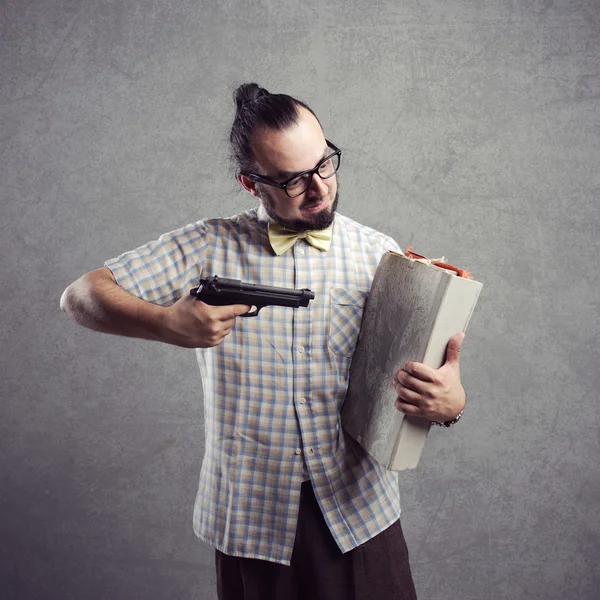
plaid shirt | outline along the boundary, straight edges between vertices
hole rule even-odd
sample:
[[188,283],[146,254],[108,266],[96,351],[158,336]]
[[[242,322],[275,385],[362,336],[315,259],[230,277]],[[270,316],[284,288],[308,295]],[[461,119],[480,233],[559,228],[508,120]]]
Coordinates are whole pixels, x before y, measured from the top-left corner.
[[203,386],[206,445],[193,517],[195,535],[229,555],[261,559],[290,565],[299,508],[301,482],[309,476],[329,530],[343,553],[373,538],[400,517],[398,475],[379,466],[340,426],[340,412],[348,385],[349,369],[361,322],[363,308],[379,259],[388,250],[402,251],[392,239],[337,213],[335,217],[332,243],[328,252],[317,250],[301,239],[281,257],[273,253],[266,235],[269,218],[261,207],[224,219],[205,219],[163,235],[159,239],[106,262],[120,286],[135,296],[162,306],[170,305],[197,284],[198,277],[216,275],[248,282],[287,288],[310,288],[316,295],[307,308],[266,307],[256,318],[238,318],[232,332],[217,347],[196,350]]

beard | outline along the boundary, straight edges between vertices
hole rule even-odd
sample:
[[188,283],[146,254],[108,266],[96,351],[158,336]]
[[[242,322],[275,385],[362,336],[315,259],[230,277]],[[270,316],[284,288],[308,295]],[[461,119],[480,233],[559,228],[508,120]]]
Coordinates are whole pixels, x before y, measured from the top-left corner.
[[[274,221],[287,228],[295,231],[322,230],[331,226],[334,220],[339,198],[339,181],[338,179],[336,194],[333,202],[331,208],[322,210],[307,219],[284,219],[277,215],[275,208],[277,202],[273,198],[268,190],[264,188],[259,192],[259,197],[268,216]],[[307,199],[301,204],[300,208],[306,208],[318,204],[323,198]]]

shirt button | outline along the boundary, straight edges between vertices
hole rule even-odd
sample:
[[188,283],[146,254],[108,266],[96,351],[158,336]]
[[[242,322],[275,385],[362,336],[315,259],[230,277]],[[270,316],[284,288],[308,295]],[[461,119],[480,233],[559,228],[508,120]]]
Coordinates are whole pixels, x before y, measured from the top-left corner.
[[305,254],[305,250],[303,248],[299,248],[298,251],[298,252],[300,255],[304,255]]
[[304,353],[305,349],[303,346],[301,346],[298,348],[298,352],[300,353]]
[[296,448],[295,453],[296,455],[300,455],[302,451],[301,450],[300,448]]
[[306,399],[307,398],[303,397],[301,398],[300,399],[300,403],[302,404],[306,404]]

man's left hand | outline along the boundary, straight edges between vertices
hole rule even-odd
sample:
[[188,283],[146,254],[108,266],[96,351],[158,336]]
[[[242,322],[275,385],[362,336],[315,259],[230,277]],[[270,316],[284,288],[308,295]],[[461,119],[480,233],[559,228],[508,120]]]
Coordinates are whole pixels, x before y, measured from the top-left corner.
[[407,415],[422,417],[432,421],[444,422],[454,419],[465,406],[466,395],[460,380],[459,358],[460,348],[465,335],[462,331],[452,337],[447,346],[445,363],[437,370],[418,362],[408,362],[396,372],[392,383],[398,395],[395,404],[397,409]]

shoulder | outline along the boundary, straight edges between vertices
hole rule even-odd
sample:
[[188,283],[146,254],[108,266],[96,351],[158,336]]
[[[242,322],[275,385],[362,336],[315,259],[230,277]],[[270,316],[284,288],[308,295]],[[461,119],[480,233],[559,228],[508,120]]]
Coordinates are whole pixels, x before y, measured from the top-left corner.
[[336,227],[339,227],[341,233],[345,233],[354,243],[363,244],[376,248],[380,248],[385,251],[388,250],[393,250],[397,252],[402,252],[400,247],[394,239],[384,233],[362,224],[346,216],[336,213]]
[[256,213],[256,208],[228,217],[205,218],[189,224],[172,231],[163,234],[160,239],[167,239],[192,241],[201,239],[209,243],[213,239],[235,233],[240,233],[259,228],[259,223]]
[[207,231],[242,230],[249,230],[258,228],[260,224],[257,214],[256,208],[227,217],[209,218],[198,221],[197,225]]

